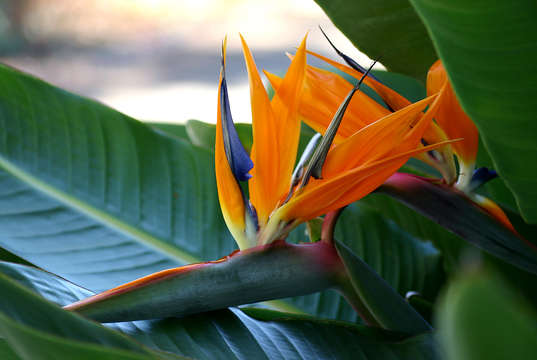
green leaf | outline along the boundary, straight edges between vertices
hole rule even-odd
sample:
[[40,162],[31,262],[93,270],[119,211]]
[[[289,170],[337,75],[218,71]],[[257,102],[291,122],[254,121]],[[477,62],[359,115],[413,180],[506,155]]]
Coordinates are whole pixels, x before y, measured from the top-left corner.
[[[193,144],[204,148],[211,151],[214,151],[215,143],[215,125],[206,123],[196,120],[189,120],[186,125],[186,131],[188,138]],[[237,123],[235,126],[240,139],[246,150],[251,151],[253,141],[251,124],[243,123]],[[304,149],[310,139],[315,133],[311,128],[304,124],[302,124],[298,151],[299,155]],[[166,124],[166,127],[161,124],[157,124],[159,128],[173,134],[181,131],[180,129],[181,125]],[[180,127],[174,130],[174,126]]]
[[[537,289],[534,285],[537,280],[537,276],[520,269],[480,250],[444,228],[388,196],[380,193],[374,193],[359,201],[361,206],[375,209],[383,214],[383,216],[403,228],[417,240],[430,241],[439,249],[442,256],[447,277],[451,278],[457,275],[463,263],[468,256],[482,259],[483,263],[504,277],[516,290],[520,292],[537,308]],[[425,298],[430,302],[435,299]],[[427,312],[419,312],[426,316]]]
[[462,360],[487,359],[492,360],[525,359],[532,359],[537,358],[537,317],[525,301],[506,286],[500,278],[482,273],[466,274],[450,286],[437,315],[440,339],[443,344],[449,360]]
[[[70,303],[73,299],[85,297],[88,291],[46,272],[24,266],[6,263],[0,263],[0,279],[0,285],[10,284],[9,290],[15,289],[13,295],[21,297],[22,301],[0,302],[0,314],[5,313],[4,304],[11,315],[18,317],[20,324],[36,323],[27,308],[35,307],[40,309],[39,319],[50,316],[54,321],[36,325],[41,332],[64,338],[83,338],[85,343],[102,342],[113,332],[115,339],[124,339],[130,343],[132,338],[153,349],[198,359],[289,359],[324,358],[376,360],[381,359],[423,360],[438,359],[438,354],[435,343],[429,334],[406,338],[398,334],[335,321],[319,320],[303,316],[299,317],[260,309],[240,311],[236,309],[213,312],[181,319],[173,318],[155,321],[142,321],[111,324],[112,328],[127,334],[129,338],[83,319],[74,314],[66,312],[37,297],[6,279],[6,275],[52,301],[62,304]],[[105,349],[115,350],[115,343],[111,342]],[[90,339],[84,338],[84,333],[90,327]]]
[[[408,232],[403,226],[399,226],[386,218],[382,209],[378,210],[364,205],[362,200],[346,208],[337,223],[335,231],[335,237],[349,247],[355,255],[360,257],[397,291],[402,297],[409,291],[414,291],[421,294],[430,301],[434,301],[444,282],[443,257],[439,251],[433,247],[430,238],[421,238]],[[356,314],[344,298],[334,291],[329,290],[316,294],[298,297],[286,300],[308,313],[325,318],[337,319],[349,321],[360,321]],[[290,240],[294,242],[305,242],[309,241],[305,234],[305,228],[300,228],[291,233]],[[413,211],[401,205],[402,210],[409,212],[414,216],[421,216]],[[432,224],[444,232],[438,225]]]
[[[408,302],[407,302],[369,266],[346,246],[340,242],[336,242],[336,247],[340,255],[349,275],[352,288],[344,289],[346,295],[359,311],[371,318],[370,321],[374,321],[382,328],[409,334],[418,334],[431,331],[431,327]],[[353,290],[356,295],[352,294]],[[352,299],[357,296],[356,300]]]
[[315,0],[332,21],[355,46],[372,58],[380,57],[380,61],[391,71],[413,76],[423,81],[429,68],[436,59],[435,51],[423,24],[408,1],[394,0],[381,0],[372,2],[349,0]]
[[[477,191],[478,192],[492,199],[505,210],[518,213],[519,211],[514,197],[511,191],[510,191],[501,177],[498,177],[482,185]],[[478,153],[476,161],[478,167],[486,167],[493,170],[495,166],[481,138],[480,138]]]
[[478,129],[499,174],[514,194],[522,215],[528,223],[537,224],[537,166],[531,166],[537,157],[537,128],[535,102],[537,95],[535,65],[537,61],[537,32],[535,26],[537,7],[534,1],[526,0],[509,2],[497,0],[483,1],[445,0],[441,1],[411,0],[426,25],[453,84],[455,90],[464,108],[477,125]]
[[395,224],[387,219],[382,212],[365,207],[360,201],[345,209],[336,226],[335,238],[345,244],[354,254],[362,259],[395,289],[403,297],[408,291],[415,291],[431,301],[435,299],[444,281],[444,273],[442,267],[442,257],[439,251],[428,241],[423,241],[409,233],[406,229]]
[[[215,138],[216,134],[215,125],[206,123],[196,120],[189,120],[186,124],[186,131],[191,142],[196,145],[202,147],[212,150],[214,150],[215,144]],[[240,139],[243,145],[248,152],[250,151],[253,143],[251,124],[237,123],[235,126]]]
[[166,135],[97,103],[66,92],[7,67],[0,67],[0,162],[0,224],[0,245],[9,251],[39,266],[93,290],[103,290],[154,272],[186,263],[216,259],[231,252],[235,246],[219,211],[213,167],[214,163],[212,152],[193,146],[184,140]]
[[373,209],[381,213],[385,218],[390,220],[403,229],[416,239],[423,241],[429,241],[433,243],[436,248],[440,250],[445,271],[449,274],[456,272],[459,266],[459,259],[462,253],[470,245],[458,236],[450,232],[441,226],[417,212],[396,200],[384,194],[378,193],[373,193],[360,200],[360,205],[366,208]]
[[406,75],[395,72],[381,71],[373,71],[372,73],[383,83],[407,98],[410,102],[416,102],[425,98],[426,96],[426,90],[423,84],[414,78]]
[[[181,139],[191,142],[190,138],[187,131],[186,125],[182,124],[168,123],[158,123],[152,122],[146,124],[150,126],[158,132]],[[194,120],[188,120],[191,121],[196,121]]]
[[[69,313],[48,302],[41,299],[4,275],[0,275],[0,282],[3,292],[0,302],[0,334],[5,340],[10,349],[22,358],[29,359],[42,358],[46,359],[69,358],[84,358],[89,359],[96,356],[112,359],[116,358],[127,359],[147,359],[162,358],[157,353],[143,346],[123,335],[107,328]],[[2,263],[6,266],[16,267],[21,265]],[[41,283],[40,288],[48,288],[46,283]]]
[[0,337],[0,357],[1,359],[10,360],[19,360],[21,359],[11,348],[8,342],[4,339]]

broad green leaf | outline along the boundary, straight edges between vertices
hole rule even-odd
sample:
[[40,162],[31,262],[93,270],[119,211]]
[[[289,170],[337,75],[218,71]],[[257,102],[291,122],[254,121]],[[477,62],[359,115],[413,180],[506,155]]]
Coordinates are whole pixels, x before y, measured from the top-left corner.
[[383,83],[404,96],[412,102],[416,102],[425,98],[426,96],[426,91],[424,85],[416,79],[406,75],[399,73],[395,72],[381,71],[373,71],[373,74]]
[[497,258],[482,251],[418,213],[384,194],[374,193],[359,201],[361,206],[371,208],[381,212],[385,217],[404,229],[416,239],[432,242],[442,255],[445,270],[448,277],[456,276],[467,256],[481,258],[484,263],[503,276],[537,308],[537,289],[534,285],[537,280],[537,276],[515,267]]
[[459,265],[459,259],[461,255],[470,245],[456,235],[411,209],[394,199],[386,195],[378,193],[373,193],[359,201],[362,207],[373,209],[383,214],[385,218],[390,220],[406,231],[415,238],[424,241],[431,241],[437,249],[441,251],[444,268],[448,274],[454,273],[457,269]]
[[520,359],[537,359],[537,316],[528,306],[524,299],[514,292],[498,277],[483,273],[472,273],[460,278],[450,286],[437,314],[440,339],[449,360],[467,360],[482,359],[497,360]]
[[0,357],[1,359],[10,360],[17,360],[21,359],[11,348],[9,344],[5,339],[0,337]]
[[[196,120],[189,120],[186,124],[186,131],[191,142],[196,145],[202,147],[212,150],[214,149],[216,129],[214,124],[209,124]],[[253,143],[251,128],[250,124],[239,123],[235,125],[236,130],[243,145],[248,152],[250,151]]]
[[[173,136],[180,139],[186,140],[191,142],[187,131],[186,125],[182,124],[164,123],[158,123],[152,122],[146,124],[149,125],[158,132]],[[191,121],[196,121],[194,120],[188,120]]]
[[[514,197],[511,191],[510,191],[501,177],[498,177],[490,181],[483,185],[477,191],[492,199],[505,210],[518,213],[518,208]],[[478,154],[476,161],[478,167],[486,167],[493,170],[495,166],[481,138],[480,140]]]
[[522,215],[528,223],[537,224],[537,166],[531,166],[537,157],[537,128],[535,102],[537,95],[535,65],[537,61],[537,33],[535,23],[537,15],[537,6],[533,0],[513,1],[509,2],[497,0],[485,1],[445,0],[438,1],[420,0],[410,0],[426,25],[453,84],[455,90],[464,108],[476,124],[497,170],[509,189],[513,192]]
[[[478,189],[477,192],[495,201],[506,213],[516,230],[529,241],[537,244],[537,225],[528,224],[521,217],[513,194],[508,188],[502,178],[497,178],[488,182]],[[489,168],[494,168],[493,162],[485,148],[483,143],[480,140],[477,162],[479,167],[483,166]]]
[[8,339],[8,344],[12,346],[9,350],[18,355],[18,358],[31,360],[38,359],[48,359],[52,360],[61,359],[85,359],[134,360],[153,359],[172,358],[168,356],[162,357],[155,355],[144,355],[129,351],[85,343],[81,341],[69,340],[40,331],[34,329],[28,326],[22,325],[0,314],[0,331],[6,332]]
[[[259,309],[247,309],[243,312],[236,309],[213,312],[181,319],[173,318],[155,321],[141,321],[110,324],[111,328],[124,333],[151,348],[197,359],[289,359],[322,358],[382,360],[387,359],[429,360],[439,358],[435,343],[429,334],[408,338],[397,334],[334,321],[321,321],[305,316],[300,317]],[[62,334],[66,329],[76,326],[68,334],[70,338],[83,336],[77,331],[84,332],[88,326],[94,331],[92,341],[113,332],[101,326],[87,321],[71,313],[65,312],[16,285],[17,293],[24,301],[7,303],[9,313],[17,316],[22,324],[34,324],[33,320],[27,312],[27,305],[35,306],[41,310],[40,317],[57,316],[57,322],[38,324],[40,331],[50,334]],[[0,282],[12,284],[12,280],[5,280],[6,274],[22,285],[56,303],[65,304],[84,296],[89,292],[53,275],[33,268],[7,263],[0,263],[0,277]],[[116,333],[117,338],[132,340]],[[0,305],[0,313],[5,313],[5,308]]]
[[382,328],[414,335],[431,331],[432,329],[428,323],[423,319],[419,313],[369,266],[361,259],[357,256],[345,245],[336,241],[336,247],[346,268],[352,285],[352,289],[346,289],[346,295],[353,299],[352,291],[353,289],[358,298],[353,302],[357,308],[363,308],[364,314],[369,313],[367,316]]
[[[117,332],[67,312],[48,302],[43,300],[4,275],[0,275],[0,282],[3,292],[0,302],[0,333],[11,350],[23,359],[33,359],[37,358],[50,359],[79,357],[75,354],[80,353],[81,358],[89,358],[96,356],[112,359],[117,357],[123,359],[148,359],[161,358],[159,354]],[[6,263],[1,263],[3,267],[21,267],[23,266]],[[38,285],[41,289],[49,288],[45,282]],[[42,273],[38,270],[31,269],[37,274]]]
[[[190,141],[194,144],[209,150],[214,151],[215,137],[215,125],[206,123],[196,120],[189,120],[186,125],[186,132]],[[240,139],[246,150],[250,152],[253,142],[251,124],[239,123],[235,125]],[[298,153],[301,153],[314,133],[314,132],[311,128],[304,124],[301,126],[301,134]],[[174,125],[180,127],[183,125],[177,125],[167,124],[163,127],[164,124],[157,124],[159,128],[172,134],[182,130],[174,129]]]
[[[383,212],[370,207],[364,207],[361,200],[349,206],[342,214],[336,226],[335,237],[349,247],[355,255],[360,257],[370,266],[402,296],[411,291],[418,292],[430,301],[434,301],[444,281],[443,258],[441,254],[428,240],[415,236],[383,216]],[[325,318],[333,318],[351,321],[357,321],[357,315],[352,309],[344,298],[334,291],[329,290],[317,294],[293,298],[288,300],[293,304],[311,314],[315,314]],[[305,230],[301,229],[290,234],[293,242],[308,241],[304,234]],[[420,216],[402,205],[403,211],[409,211],[415,216]]]
[[410,291],[417,291],[430,301],[434,300],[443,283],[444,275],[441,264],[442,258],[440,254],[429,241],[422,241],[412,235],[403,227],[398,226],[387,219],[382,212],[366,208],[359,201],[345,209],[336,227],[335,238],[343,243],[370,266],[399,293],[403,296]]
[[3,135],[0,139],[0,205],[3,210],[0,214],[0,246],[37,265],[93,290],[103,290],[156,271],[191,262],[216,259],[231,252],[235,247],[221,216],[216,195],[212,153],[196,147],[180,139],[166,135],[97,103],[66,92],[9,68],[0,66],[0,130]]
[[315,0],[332,21],[355,46],[372,58],[378,58],[391,71],[413,76],[423,81],[430,66],[436,59],[434,48],[423,24],[410,4],[407,0],[389,0],[367,1],[343,0]]

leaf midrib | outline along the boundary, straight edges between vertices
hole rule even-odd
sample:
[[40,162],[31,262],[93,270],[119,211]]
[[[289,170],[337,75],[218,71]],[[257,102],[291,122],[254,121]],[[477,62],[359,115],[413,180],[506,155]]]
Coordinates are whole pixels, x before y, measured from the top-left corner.
[[165,256],[181,263],[191,263],[200,262],[201,260],[190,253],[182,250],[154,236],[147,232],[125,222],[85,202],[80,200],[57,188],[48,184],[14,164],[3,156],[0,155],[0,166],[7,172],[16,178],[67,206],[80,212],[95,220],[99,223],[107,226],[138,241]]

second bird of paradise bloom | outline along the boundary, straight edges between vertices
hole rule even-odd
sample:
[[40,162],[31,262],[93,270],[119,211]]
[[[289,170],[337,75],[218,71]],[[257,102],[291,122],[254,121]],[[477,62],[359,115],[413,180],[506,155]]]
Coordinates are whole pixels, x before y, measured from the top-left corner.
[[[514,232],[514,228],[500,207],[491,200],[473,192],[477,186],[495,176],[495,172],[482,168],[474,171],[478,147],[478,130],[473,122],[460,105],[441,61],[437,60],[429,70],[427,78],[427,96],[437,96],[434,112],[434,120],[425,131],[421,140],[423,145],[441,142],[447,139],[461,139],[435,151],[421,152],[415,156],[435,167],[442,175],[446,183],[463,192],[498,221]],[[327,115],[333,112],[353,85],[335,73],[307,65],[302,100],[298,109],[300,118],[315,130],[322,133],[330,125]],[[371,74],[362,80],[381,97],[385,104],[382,105],[364,93],[359,94],[348,104],[347,117],[336,137],[335,143],[344,142],[355,132],[377,121],[381,117],[408,107],[413,103],[384,84]],[[353,60],[338,50],[327,37],[330,44],[348,65],[342,64],[310,51],[308,53],[326,62],[346,74],[357,79],[363,77],[365,70]],[[275,89],[282,85],[282,79],[272,74],[267,73],[270,82]],[[457,175],[453,153],[458,161],[459,171]],[[431,108],[427,113],[433,115]]]
[[[331,124],[320,141],[318,136],[311,141],[297,163],[296,159],[300,133],[300,118],[299,111],[304,103],[303,88],[307,85],[310,69],[306,64],[306,38],[302,41],[284,77],[275,87],[275,95],[270,99],[261,80],[252,55],[241,35],[242,45],[249,79],[252,117],[253,144],[250,156],[244,149],[234,128],[228,97],[225,69],[226,46],[225,40],[222,49],[222,67],[220,77],[215,149],[215,164],[218,193],[223,216],[230,231],[241,249],[264,244],[283,238],[300,223],[341,208],[361,198],[374,190],[395,172],[412,156],[436,149],[452,141],[444,139],[432,145],[422,145],[422,139],[439,107],[439,97],[435,94],[413,104],[408,103],[393,112],[377,112],[374,119],[367,124],[351,132],[340,134],[348,128],[344,125],[338,132],[339,124],[348,121],[345,113],[354,95],[360,102],[364,97],[358,85],[349,89],[344,99],[339,101],[338,108],[325,115],[324,121]],[[250,200],[245,197],[240,185],[240,181],[248,181]]]

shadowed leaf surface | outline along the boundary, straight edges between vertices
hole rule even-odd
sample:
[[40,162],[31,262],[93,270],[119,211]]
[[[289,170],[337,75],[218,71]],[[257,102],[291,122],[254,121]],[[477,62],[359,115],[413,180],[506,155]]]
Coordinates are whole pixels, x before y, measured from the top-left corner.
[[488,274],[474,273],[460,278],[449,287],[437,314],[440,339],[443,344],[449,360],[489,359],[493,360],[514,359],[533,359],[537,357],[537,335],[536,316],[525,301],[510,289],[500,278]]
[[476,124],[497,171],[514,195],[522,216],[530,223],[537,224],[537,166],[527,166],[534,163],[537,156],[537,127],[535,105],[537,95],[535,65],[537,61],[537,34],[535,20],[537,13],[537,4],[530,0],[507,2],[498,0],[486,1],[443,0],[439,1],[411,0],[428,29],[460,100],[464,108]]
[[[64,304],[87,295],[89,292],[54,276],[36,269],[14,264],[0,263],[0,282],[3,286],[9,286],[10,293],[21,301],[0,301],[0,324],[5,317],[11,325],[14,317],[30,332],[37,330],[42,334],[52,333],[59,338],[58,343],[50,342],[43,345],[67,351],[72,339],[85,343],[108,343],[103,352],[113,353],[116,347],[143,349],[141,355],[128,355],[135,359],[141,358],[149,352],[154,356],[172,356],[158,352],[151,353],[150,348],[199,359],[294,359],[317,358],[352,359],[413,359],[437,359],[438,355],[433,339],[429,334],[405,339],[399,334],[375,330],[356,325],[333,321],[322,321],[306,316],[296,316],[259,309],[249,309],[244,312],[237,309],[217,311],[181,319],[169,319],[118,323],[109,325],[114,331],[65,311],[47,302],[25,289],[21,285],[54,302]],[[14,346],[12,341],[34,341],[22,332],[23,338],[8,341],[9,346]],[[52,316],[54,321],[38,321]],[[138,345],[132,339],[139,341],[149,348]],[[37,318],[29,308],[39,312]],[[62,342],[69,338],[67,346]]]

